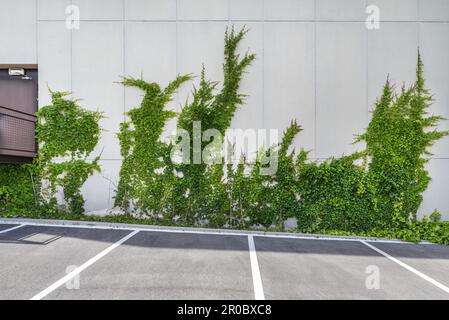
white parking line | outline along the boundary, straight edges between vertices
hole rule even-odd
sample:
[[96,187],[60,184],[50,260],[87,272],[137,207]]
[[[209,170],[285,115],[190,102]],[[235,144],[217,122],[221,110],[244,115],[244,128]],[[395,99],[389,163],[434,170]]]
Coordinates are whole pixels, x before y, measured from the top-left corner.
[[39,293],[32,297],[30,300],[40,300],[55,290],[62,285],[66,283],[99,260],[113,250],[135,235],[139,232],[139,230],[135,230],[121,239],[116,242],[77,268]]
[[393,257],[387,253],[370,244],[365,241],[362,240],[361,242],[373,250],[384,256],[394,262],[418,276],[434,285],[447,293],[449,293],[449,288],[432,278],[428,276],[414,268],[397,259]]
[[13,227],[3,230],[0,231],[0,234],[5,233],[10,231],[15,230],[24,226],[26,225],[24,224],[23,224]]
[[252,274],[255,300],[265,300],[262,282],[258,263],[257,255],[255,247],[254,240],[252,235],[249,235],[248,238],[249,251],[250,257]]

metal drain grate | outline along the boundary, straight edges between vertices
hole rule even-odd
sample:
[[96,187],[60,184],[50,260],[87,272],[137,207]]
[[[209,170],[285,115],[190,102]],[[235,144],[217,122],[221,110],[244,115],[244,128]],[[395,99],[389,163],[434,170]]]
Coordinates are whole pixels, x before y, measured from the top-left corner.
[[63,236],[57,235],[52,235],[41,233],[34,233],[29,235],[28,235],[19,239],[20,241],[29,243],[33,244],[37,244],[46,245],[62,237]]

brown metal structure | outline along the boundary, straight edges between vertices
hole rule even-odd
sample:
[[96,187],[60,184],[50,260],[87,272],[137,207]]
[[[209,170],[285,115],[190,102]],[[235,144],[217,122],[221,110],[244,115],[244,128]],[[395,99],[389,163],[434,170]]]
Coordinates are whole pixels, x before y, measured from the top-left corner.
[[[10,76],[8,73],[8,68],[0,69],[0,163],[15,163],[30,162],[36,154],[37,147],[35,136],[35,124],[36,120],[35,113],[37,111],[38,103],[37,99],[38,95],[38,73],[36,68],[30,69],[26,69],[26,76]],[[21,66],[12,66],[16,68]],[[5,65],[0,66],[5,67]]]

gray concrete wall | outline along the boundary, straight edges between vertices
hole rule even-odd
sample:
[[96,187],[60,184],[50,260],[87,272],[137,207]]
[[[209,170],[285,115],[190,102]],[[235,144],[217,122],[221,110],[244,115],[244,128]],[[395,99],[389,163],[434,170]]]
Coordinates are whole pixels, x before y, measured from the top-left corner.
[[[100,123],[106,129],[94,156],[103,150],[101,164],[104,172],[89,179],[84,188],[87,210],[111,207],[121,161],[118,142],[115,135],[124,116],[124,112],[139,102],[141,93],[114,83],[123,74],[138,76],[143,73],[145,79],[165,84],[179,73],[199,73],[203,61],[210,78],[220,80],[223,54],[223,35],[226,25],[246,26],[251,30],[241,48],[243,52],[249,48],[258,55],[243,82],[242,92],[249,95],[246,105],[239,110],[232,127],[247,128],[285,128],[293,117],[305,128],[296,141],[296,145],[311,150],[310,156],[316,160],[360,150],[363,145],[352,145],[353,135],[362,132],[369,122],[371,108],[389,72],[392,82],[410,84],[414,78],[417,47],[421,48],[425,64],[425,76],[436,100],[431,111],[449,118],[449,0],[0,0],[0,63],[39,63],[39,105],[49,103],[47,84],[53,89],[72,91],[76,97],[81,97],[86,108],[103,110],[108,117]],[[427,214],[437,207],[449,220],[449,137],[433,146],[434,155],[428,166],[432,179],[420,211]],[[79,30],[68,30],[65,26],[65,7],[72,3],[81,9],[81,25]],[[368,30],[365,26],[365,7],[370,4],[379,5],[381,21],[380,30]],[[178,111],[192,86],[185,86],[170,106]],[[449,120],[441,124],[441,129],[449,129]]]

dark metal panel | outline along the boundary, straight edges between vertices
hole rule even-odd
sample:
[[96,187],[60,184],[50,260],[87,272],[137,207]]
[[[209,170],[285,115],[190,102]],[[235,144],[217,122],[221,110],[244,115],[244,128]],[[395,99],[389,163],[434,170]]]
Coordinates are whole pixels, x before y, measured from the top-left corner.
[[13,77],[8,75],[8,70],[6,69],[0,71],[0,106],[11,109],[15,111],[21,112],[32,115],[37,111],[37,71],[31,71],[27,70],[26,74],[30,79],[25,80],[20,77]]
[[0,162],[24,162],[17,159],[22,158],[33,158],[36,153],[35,126],[35,114],[38,104],[37,97],[38,93],[37,82],[37,70],[26,70],[26,77],[16,76],[9,76],[7,68],[0,71]]
[[13,155],[19,155],[18,152],[25,156],[29,156],[33,157],[35,152],[35,122],[23,118],[22,114],[18,114],[14,116],[2,114],[2,109],[0,106],[0,154]]
[[16,164],[31,163],[33,160],[33,158],[27,157],[12,156],[8,156],[0,155],[0,165],[1,163],[12,164]]

